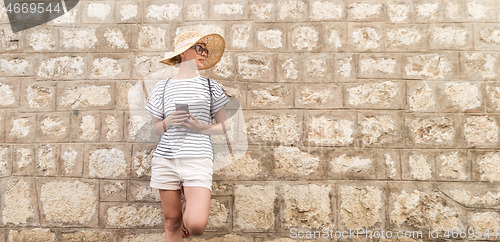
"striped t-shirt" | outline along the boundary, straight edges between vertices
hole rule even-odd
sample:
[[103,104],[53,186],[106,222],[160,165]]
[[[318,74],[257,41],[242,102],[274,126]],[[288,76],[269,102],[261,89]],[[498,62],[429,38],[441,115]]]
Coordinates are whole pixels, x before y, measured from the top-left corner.
[[[162,80],[157,83],[149,100],[146,106],[146,110],[150,112],[155,118],[162,120],[176,111],[175,104],[189,104],[189,111],[200,123],[209,124],[210,120],[209,114],[210,110],[210,103],[208,81],[206,77],[198,75],[194,78],[181,80],[169,79]],[[172,126],[163,134],[159,143],[153,155],[171,159],[183,157],[206,157],[213,158],[213,150],[210,135],[189,131],[181,126]],[[214,117],[216,112],[226,105],[229,100],[218,83],[214,80],[210,79],[213,103],[211,117]],[[162,109],[162,93],[164,93],[164,113]]]

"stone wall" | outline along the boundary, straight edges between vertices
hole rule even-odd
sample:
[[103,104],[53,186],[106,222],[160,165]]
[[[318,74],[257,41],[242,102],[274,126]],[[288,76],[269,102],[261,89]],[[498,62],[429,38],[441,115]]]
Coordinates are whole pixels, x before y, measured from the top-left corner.
[[[480,239],[496,240],[500,237],[500,51],[500,0],[458,0],[442,1],[420,0],[282,0],[82,1],[67,14],[46,24],[18,33],[12,33],[4,6],[0,9],[0,241],[164,241],[159,193],[149,187],[150,163],[157,137],[150,135],[151,116],[142,108],[156,81],[171,75],[172,69],[158,62],[166,51],[174,48],[173,37],[185,30],[220,33],[226,39],[226,50],[220,63],[201,74],[219,81],[228,92],[239,99],[243,108],[249,146],[247,152],[229,156],[222,137],[213,137],[217,152],[209,224],[203,236],[189,241],[292,241],[292,230],[312,231],[327,228],[337,231],[362,228],[374,231],[423,231],[423,237],[429,237],[428,231],[441,230],[440,239],[452,236],[451,231],[497,232],[498,238],[488,234]],[[372,239],[361,236],[342,241],[427,241],[431,239]],[[233,121],[232,139],[241,134]]]

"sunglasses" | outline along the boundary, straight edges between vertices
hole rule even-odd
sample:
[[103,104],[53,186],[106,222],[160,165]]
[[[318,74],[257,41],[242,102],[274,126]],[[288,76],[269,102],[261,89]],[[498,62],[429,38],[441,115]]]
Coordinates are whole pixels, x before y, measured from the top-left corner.
[[209,50],[200,45],[194,45],[190,48],[194,48],[197,54],[202,55],[204,51],[206,53],[206,57],[210,56],[209,55]]

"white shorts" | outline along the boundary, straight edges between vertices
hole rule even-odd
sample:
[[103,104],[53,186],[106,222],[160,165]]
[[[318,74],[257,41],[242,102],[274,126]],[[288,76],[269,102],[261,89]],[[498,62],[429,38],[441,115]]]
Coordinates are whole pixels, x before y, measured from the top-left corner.
[[207,188],[211,191],[212,184],[213,166],[212,158],[202,157],[191,157],[170,159],[156,156],[153,156],[151,163],[152,170],[150,186],[154,188],[165,190],[179,190],[181,187],[181,182],[184,187],[203,187]]

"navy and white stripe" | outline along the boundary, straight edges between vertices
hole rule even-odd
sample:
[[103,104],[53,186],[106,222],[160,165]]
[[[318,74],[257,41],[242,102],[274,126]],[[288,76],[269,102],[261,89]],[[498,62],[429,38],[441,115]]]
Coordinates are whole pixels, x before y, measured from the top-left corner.
[[[168,79],[162,80],[157,83],[149,100],[146,106],[146,110],[150,112],[155,118],[162,120],[166,117],[170,116],[172,112],[176,112],[175,103],[188,104],[190,113],[196,117],[200,123],[210,124],[209,109],[210,102],[208,82],[207,78],[200,75],[194,78],[179,80]],[[213,157],[213,152],[210,135],[191,132],[181,127],[170,127],[163,135],[153,155],[166,158],[193,157]],[[216,113],[230,101],[222,90],[221,86],[215,80],[210,79],[212,94],[213,104],[211,116],[214,117]],[[165,113],[162,109],[162,94],[164,91],[164,103]]]

